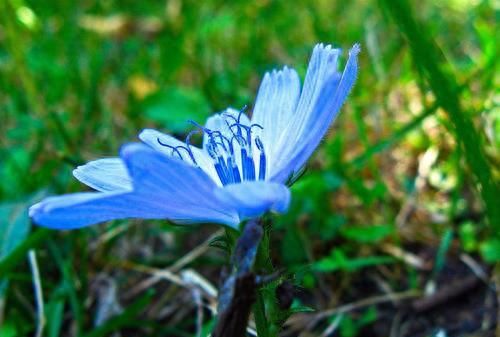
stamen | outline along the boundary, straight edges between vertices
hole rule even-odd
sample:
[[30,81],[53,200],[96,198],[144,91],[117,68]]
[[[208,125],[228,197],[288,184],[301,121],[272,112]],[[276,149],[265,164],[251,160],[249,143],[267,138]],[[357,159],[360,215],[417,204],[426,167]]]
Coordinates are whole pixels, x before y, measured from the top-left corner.
[[195,121],[191,120],[188,120],[188,124],[189,123],[202,130],[204,132],[209,131],[211,130],[207,129],[206,128]]
[[233,161],[232,170],[234,182],[236,183],[240,183],[241,181],[241,176],[239,170],[237,166],[234,162],[234,159]]
[[230,140],[226,137],[219,131],[213,131],[207,128],[192,120],[187,121],[192,124],[201,130],[201,132],[206,133],[209,137],[211,141],[215,141],[215,137],[218,137],[220,140],[220,142],[216,142],[216,144],[221,145],[226,152],[227,150],[226,146],[224,143],[225,141],[229,148],[231,147],[231,140]]
[[[262,130],[264,128],[259,124],[253,124],[249,125],[243,124],[241,119],[246,108],[246,106],[239,112],[238,116],[227,114],[223,114],[225,122],[232,136],[225,135],[219,130],[211,130],[193,121],[189,122],[200,130],[190,132],[186,138],[186,146],[170,147],[182,158],[179,149],[183,149],[188,152],[194,163],[194,158],[190,146],[190,138],[192,134],[200,131],[206,134],[208,138],[205,148],[209,155],[212,159],[215,170],[223,186],[224,185],[238,183],[242,181],[256,181],[256,162],[254,162],[252,152],[252,137],[256,147],[260,151],[258,180],[265,180],[266,172],[266,159],[264,147],[262,142],[258,135],[253,136],[253,129],[258,128]],[[234,156],[235,140],[240,147],[241,163],[237,163]],[[229,120],[233,121],[230,124]]]
[[255,142],[256,146],[259,150],[260,151],[259,162],[259,180],[265,180],[266,168],[266,158],[263,145],[259,137],[256,137]]
[[157,138],[157,142],[161,145],[166,147],[172,149],[172,154],[176,154],[180,159],[184,161],[184,158],[180,152],[179,149],[186,151],[192,162],[195,166],[198,166],[194,156],[190,147],[189,140],[191,133],[187,135],[186,142],[186,146],[179,145],[177,146],[173,146],[162,142],[158,136]]
[[222,114],[226,117],[233,119],[236,123],[240,124],[241,117],[245,112],[248,106],[246,105],[244,105],[241,110],[240,110],[237,118],[232,115],[228,113],[226,113]]
[[[230,140],[226,137],[219,131],[210,131],[210,133],[207,133],[212,140],[217,144],[222,146],[223,149],[227,152],[228,148],[231,150],[232,145]],[[219,138],[219,142],[215,142],[215,137],[213,136],[217,136]],[[227,144],[228,147],[227,149],[226,146],[226,145]],[[225,141],[226,143],[226,144],[224,144]]]
[[255,127],[256,127],[262,130],[265,129],[259,124],[255,123],[250,125],[250,129],[254,128]]
[[231,125],[229,125],[229,127],[231,131],[233,127],[237,127],[238,129],[238,135],[243,138],[241,129],[245,130],[246,134],[246,140],[247,144],[251,144],[251,128],[248,126],[244,125],[240,123],[235,123]]
[[242,166],[243,180],[255,180],[255,168],[253,160],[248,154],[246,148],[242,147],[244,148],[241,148],[241,158]]
[[157,137],[157,142],[161,145],[168,148],[172,149],[172,155],[174,154],[178,155],[178,156],[181,160],[185,160],[184,159],[182,156],[182,155],[178,149],[178,148],[168,144],[163,143],[160,139],[160,138]]
[[214,166],[221,182],[224,185],[234,182],[233,168],[229,160],[233,157],[228,157],[228,161],[227,164],[223,157],[217,149],[217,144],[212,139],[207,145],[207,150],[212,159],[215,161]]
[[244,138],[238,135],[233,135],[233,137],[231,139],[231,145],[233,148],[233,142],[236,138],[236,140],[240,146],[240,147],[244,147],[246,144],[246,142]]
[[190,141],[191,136],[196,133],[198,133],[201,131],[197,130],[193,130],[189,132],[185,140],[186,148],[193,163],[197,166],[199,166],[198,165],[192,152]]

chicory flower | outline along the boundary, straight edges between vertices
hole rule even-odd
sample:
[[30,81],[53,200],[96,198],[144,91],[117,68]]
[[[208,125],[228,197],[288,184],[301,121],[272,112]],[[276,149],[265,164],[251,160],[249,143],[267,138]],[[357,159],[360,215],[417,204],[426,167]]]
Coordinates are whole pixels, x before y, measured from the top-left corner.
[[[98,159],[77,168],[72,172],[76,178],[96,191],[49,197],[30,208],[30,215],[38,225],[58,229],[74,229],[109,220],[127,218],[166,219],[178,223],[217,223],[237,228],[239,223],[245,219],[258,216],[268,211],[285,212],[288,208],[291,196],[287,185],[295,179],[330,127],[354,84],[357,74],[357,56],[360,50],[359,45],[354,45],[350,51],[343,71],[338,71],[338,62],[342,51],[329,45],[317,44],[313,51],[302,90],[298,74],[294,69],[285,67],[281,70],[266,73],[259,89],[251,119],[245,113],[230,108],[209,118],[204,126],[194,123],[194,131],[183,141],[151,129],[142,130],[139,137],[142,142],[125,145],[121,149],[119,158]],[[203,144],[201,148],[190,145],[190,138],[193,132],[203,132]]]

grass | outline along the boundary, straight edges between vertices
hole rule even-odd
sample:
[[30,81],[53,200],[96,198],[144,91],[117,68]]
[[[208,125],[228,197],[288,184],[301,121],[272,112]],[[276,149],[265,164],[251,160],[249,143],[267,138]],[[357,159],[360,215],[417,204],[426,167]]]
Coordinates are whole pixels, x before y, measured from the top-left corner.
[[[116,155],[121,144],[134,141],[139,130],[150,126],[182,137],[190,130],[189,118],[201,122],[212,112],[251,105],[264,72],[285,64],[295,67],[303,78],[311,47],[318,42],[333,42],[347,50],[355,41],[362,44],[359,81],[331,132],[309,164],[308,170],[294,186],[291,212],[274,219],[269,245],[274,266],[282,270],[296,289],[291,311],[294,325],[284,328],[292,335],[307,331],[315,336],[329,330],[331,336],[386,336],[405,325],[413,335],[428,336],[441,327],[452,337],[466,332],[454,324],[454,318],[465,313],[471,317],[469,328],[478,333],[492,333],[498,321],[487,316],[498,307],[489,288],[462,294],[460,299],[451,299],[436,313],[405,311],[390,301],[394,295],[412,293],[404,299],[409,306],[433,283],[437,293],[479,269],[498,287],[499,236],[500,119],[495,94],[498,47],[496,42],[494,2],[449,0],[440,2],[380,1],[319,2],[245,1],[127,1],[85,2],[7,0],[0,2],[0,194],[0,337],[34,335],[38,323],[28,256],[30,248],[36,251],[45,303],[45,336],[107,336],[111,335],[204,336],[210,329],[215,299],[209,287],[218,288],[221,271],[228,261],[223,240],[204,243],[219,228],[215,226],[181,227],[161,221],[118,221],[68,233],[53,232],[31,225],[25,208],[43,196],[81,191],[85,188],[70,176],[74,166],[99,157]],[[106,313],[105,297],[108,305],[118,304],[124,309],[97,328],[93,324],[99,311]],[[197,274],[196,285],[167,281],[159,271],[163,269],[181,280],[187,271]],[[194,288],[201,292],[204,305],[201,330],[196,323],[200,311],[193,297]],[[429,150],[438,153],[431,163],[423,163]],[[351,308],[335,316],[336,308]],[[179,259],[188,262],[177,268]]]

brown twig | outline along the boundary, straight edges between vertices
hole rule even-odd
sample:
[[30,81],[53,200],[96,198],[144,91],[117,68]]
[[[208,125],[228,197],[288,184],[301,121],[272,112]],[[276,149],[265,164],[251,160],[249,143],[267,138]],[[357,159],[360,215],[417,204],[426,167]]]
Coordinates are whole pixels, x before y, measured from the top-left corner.
[[480,283],[480,279],[475,276],[470,276],[459,282],[455,283],[445,286],[440,290],[434,294],[430,296],[415,300],[412,304],[412,308],[418,313],[430,310],[436,307],[454,299],[475,288]]
[[234,289],[234,295],[229,305],[219,316],[215,327],[212,333],[212,337],[225,337],[229,336],[234,337],[242,337],[246,336],[246,330],[252,306],[256,298],[256,292],[255,275],[252,273],[248,273],[243,275],[238,276],[235,282]]
[[420,296],[420,292],[412,290],[403,292],[371,297],[356,302],[348,303],[348,304],[315,313],[311,313],[297,314],[291,317],[285,324],[289,326],[297,325],[298,321],[306,321],[305,325],[309,330],[316,325],[320,320],[325,319],[333,315],[340,314],[360,309],[369,306],[388,302],[399,301]]

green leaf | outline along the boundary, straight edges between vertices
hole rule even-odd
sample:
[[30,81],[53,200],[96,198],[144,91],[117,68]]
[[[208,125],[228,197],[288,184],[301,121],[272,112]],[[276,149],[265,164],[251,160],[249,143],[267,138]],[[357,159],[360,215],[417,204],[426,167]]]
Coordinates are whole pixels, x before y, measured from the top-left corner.
[[0,205],[0,261],[4,260],[26,237],[30,228],[30,224],[27,207],[27,203],[9,203]]
[[14,324],[10,324],[7,320],[7,322],[3,322],[0,331],[0,337],[13,337],[18,336],[18,332]]
[[61,299],[56,299],[49,302],[46,307],[46,315],[51,318],[47,322],[47,337],[55,337],[60,336],[60,333],[63,321],[64,308],[65,302]]
[[313,308],[305,305],[300,304],[298,301],[294,301],[289,311],[290,315],[297,313],[309,313],[317,311]]
[[321,272],[331,272],[341,270],[352,272],[368,267],[381,264],[388,264],[396,261],[391,257],[385,256],[371,256],[354,258],[350,258],[346,256],[344,252],[340,249],[334,249],[331,254],[331,255],[316,262],[313,266],[314,269]]
[[[24,241],[30,229],[30,224],[27,207],[27,203],[6,203],[0,205],[0,263],[4,261],[20,243]],[[0,280],[0,297],[7,288],[7,279]]]
[[490,263],[495,263],[500,261],[500,240],[498,239],[489,239],[491,240],[484,241],[480,246],[480,252],[484,260]]
[[467,221],[469,222],[462,223],[459,228],[459,236],[463,249],[467,252],[472,252],[476,250],[478,245],[477,230],[476,226],[471,221]]
[[394,232],[394,227],[389,224],[384,225],[358,226],[352,226],[352,225],[341,227],[340,234],[346,239],[363,243],[375,243],[380,241],[390,235]]
[[438,250],[436,254],[434,269],[433,271],[434,275],[437,275],[443,268],[445,264],[446,260],[446,254],[448,251],[452,242],[453,236],[453,231],[449,229],[444,233],[444,234],[441,240]]
[[48,238],[53,231],[43,228],[41,228],[36,230],[28,236],[28,238],[21,243],[12,251],[10,255],[1,260],[0,261],[0,276],[7,272],[14,268],[19,261],[24,258],[29,249],[31,249],[39,244]]
[[[344,315],[339,319],[341,319],[339,328],[340,330],[340,336],[343,337],[354,337],[357,333],[358,330],[356,325],[354,321],[350,316],[351,315]],[[333,318],[332,316],[332,322],[336,317],[338,316],[334,316]]]
[[204,125],[205,120],[209,115],[210,111],[210,107],[204,96],[198,91],[189,88],[175,87],[171,87],[157,92],[147,97],[143,102],[143,109],[146,116],[153,121],[157,122],[170,131],[176,133],[182,133],[194,127],[187,121],[192,120]]

